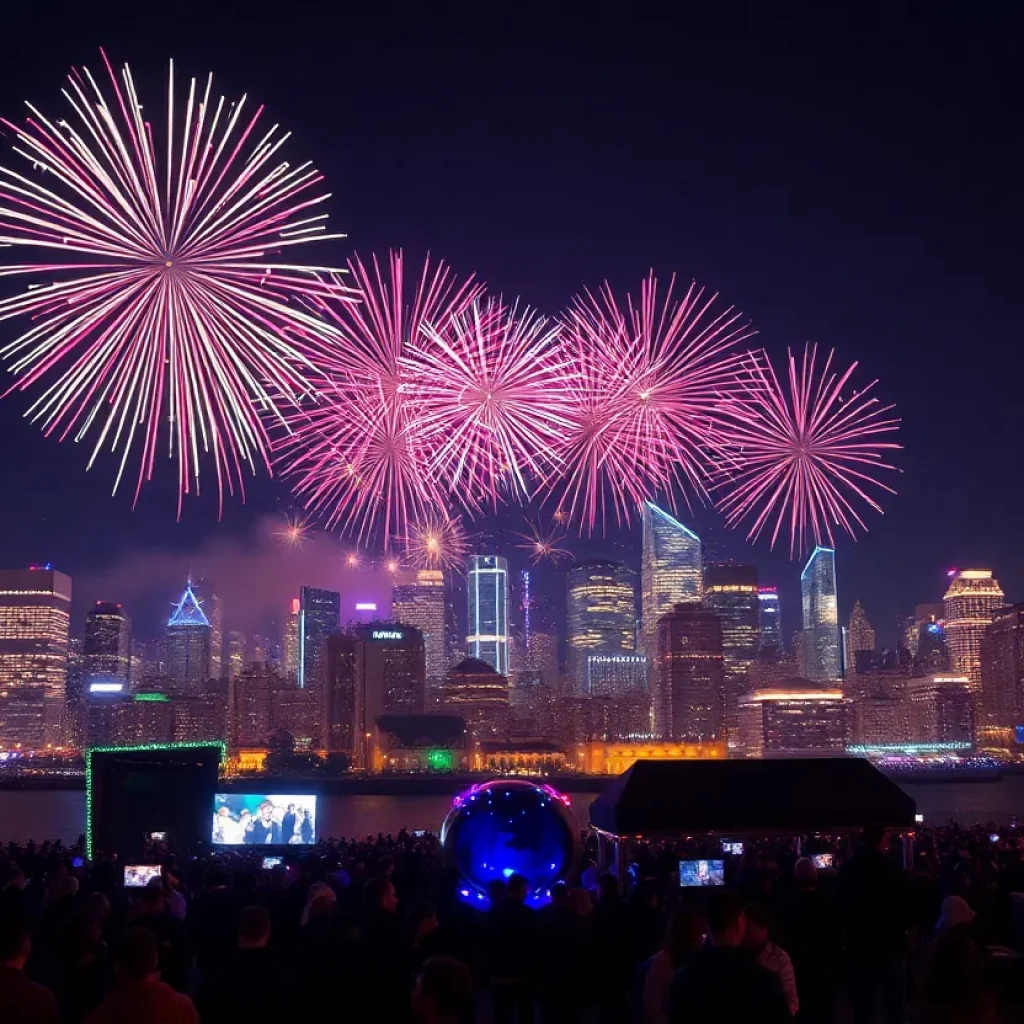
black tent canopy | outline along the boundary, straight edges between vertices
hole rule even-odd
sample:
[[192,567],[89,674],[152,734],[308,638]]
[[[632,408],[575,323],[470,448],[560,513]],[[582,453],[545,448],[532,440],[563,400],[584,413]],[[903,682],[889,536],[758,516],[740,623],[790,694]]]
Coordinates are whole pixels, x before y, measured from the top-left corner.
[[638,761],[590,804],[590,824],[611,837],[669,838],[705,834],[788,834],[849,832],[873,825],[891,829],[914,829],[916,802],[866,759],[854,758]]

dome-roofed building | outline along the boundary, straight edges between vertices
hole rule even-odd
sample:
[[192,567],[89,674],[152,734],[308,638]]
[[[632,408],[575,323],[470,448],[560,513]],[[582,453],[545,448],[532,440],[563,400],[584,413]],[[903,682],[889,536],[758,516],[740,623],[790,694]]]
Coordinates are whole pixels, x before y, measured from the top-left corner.
[[505,735],[509,719],[509,687],[507,678],[499,673],[488,663],[480,659],[467,657],[449,670],[440,691],[440,710],[447,714],[457,715],[465,719],[468,729],[479,739]]

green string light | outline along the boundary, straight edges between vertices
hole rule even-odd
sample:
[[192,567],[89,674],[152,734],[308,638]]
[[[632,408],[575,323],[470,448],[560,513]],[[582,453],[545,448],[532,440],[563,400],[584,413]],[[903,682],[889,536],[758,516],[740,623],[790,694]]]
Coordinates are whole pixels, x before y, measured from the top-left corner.
[[169,743],[139,744],[124,746],[88,747],[85,752],[86,800],[86,856],[90,861],[93,856],[93,779],[92,758],[93,754],[191,750],[202,748],[220,748],[220,763],[223,764],[226,758],[226,744],[218,741],[187,741],[189,742]]

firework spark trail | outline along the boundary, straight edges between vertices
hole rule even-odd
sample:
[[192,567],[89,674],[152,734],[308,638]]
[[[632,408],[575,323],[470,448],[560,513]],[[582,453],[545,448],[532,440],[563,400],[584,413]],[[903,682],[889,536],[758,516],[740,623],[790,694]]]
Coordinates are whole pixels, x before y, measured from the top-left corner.
[[407,285],[401,252],[391,252],[386,273],[375,256],[369,266],[356,257],[348,262],[352,280],[361,295],[359,304],[320,301],[317,309],[341,340],[336,348],[318,354],[318,366],[331,383],[289,417],[290,434],[279,444],[277,456],[307,508],[324,516],[328,527],[339,527],[355,536],[360,544],[379,534],[386,549],[410,536],[413,524],[447,505],[447,495],[430,469],[429,451],[417,422],[412,383],[404,355],[425,322],[448,322],[482,294],[482,287],[468,280],[460,284],[443,262],[433,266],[428,258],[411,292]]
[[545,532],[536,524],[528,522],[530,533],[515,534],[525,542],[516,546],[527,552],[533,564],[538,564],[544,561],[549,561],[553,564],[558,564],[560,560],[572,561],[575,556],[567,549],[558,545],[565,539],[565,533],[556,528]]
[[709,456],[715,442],[714,415],[722,396],[735,386],[743,355],[734,348],[753,333],[732,307],[715,311],[716,298],[693,282],[679,301],[673,300],[674,275],[661,301],[653,271],[642,284],[638,300],[628,295],[623,309],[607,282],[597,294],[587,291],[577,297],[563,319],[564,340],[578,368],[571,386],[574,421],[558,454],[562,469],[545,486],[546,493],[558,492],[556,504],[572,518],[578,514],[588,533],[613,513],[618,523],[629,523],[643,501],[662,491],[672,503],[676,488],[688,497],[691,492],[703,501],[710,481]]
[[430,472],[472,512],[489,503],[495,509],[500,495],[522,499],[529,496],[537,480],[552,469],[552,452],[570,425],[567,388],[573,367],[560,345],[557,326],[527,307],[505,306],[499,299],[473,303],[463,313],[447,321],[425,323],[419,341],[411,343],[407,360],[416,410],[416,425],[430,453]]
[[721,437],[729,459],[719,471],[719,485],[725,492],[717,504],[731,527],[750,520],[747,540],[756,540],[771,523],[771,547],[788,521],[791,556],[807,551],[813,543],[834,546],[833,525],[856,537],[855,528],[867,529],[854,501],[858,499],[879,513],[883,510],[870,491],[874,488],[894,494],[895,490],[874,476],[877,470],[894,470],[886,455],[902,446],[881,437],[898,431],[900,419],[887,415],[892,409],[870,394],[877,380],[845,397],[843,393],[857,367],[856,362],[843,372],[833,369],[833,351],[829,353],[818,373],[816,345],[805,346],[801,364],[788,352],[788,390],[781,384],[764,351],[750,355],[745,366],[744,387],[722,403]]
[[58,257],[0,267],[0,277],[50,279],[0,302],[0,321],[28,315],[35,325],[0,350],[17,380],[6,393],[44,387],[25,414],[61,439],[96,434],[88,466],[107,448],[120,455],[113,491],[118,489],[133,451],[142,449],[134,500],[155,471],[158,446],[166,437],[169,457],[178,459],[179,516],[184,495],[199,490],[201,457],[212,454],[221,508],[225,492],[244,491],[243,466],[269,465],[269,440],[261,414],[283,423],[283,410],[311,390],[315,356],[331,347],[337,335],[307,305],[346,299],[332,269],[280,260],[284,248],[342,236],[325,234],[326,213],[314,212],[330,195],[317,190],[324,179],[308,162],[292,167],[277,156],[289,137],[274,125],[258,136],[262,107],[243,118],[244,102],[212,101],[212,75],[200,94],[191,80],[183,120],[175,123],[173,62],[168,81],[166,149],[159,159],[152,123],[144,119],[131,71],[124,65],[119,78],[101,50],[115,101],[112,108],[89,69],[73,69],[63,92],[75,119],[50,121],[33,105],[24,126],[1,121],[17,135],[13,150],[45,178],[0,165],[0,245],[60,253]]

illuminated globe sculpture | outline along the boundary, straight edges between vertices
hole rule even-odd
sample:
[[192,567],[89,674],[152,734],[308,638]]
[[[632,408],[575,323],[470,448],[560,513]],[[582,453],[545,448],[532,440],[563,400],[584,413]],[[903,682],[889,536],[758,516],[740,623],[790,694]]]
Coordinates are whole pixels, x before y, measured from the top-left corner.
[[501,779],[473,786],[456,797],[441,829],[441,841],[446,862],[457,867],[468,884],[482,897],[489,883],[516,873],[526,877],[532,896],[543,897],[555,882],[566,877],[574,862],[578,836],[576,820],[569,807],[570,799],[550,786],[525,780]]

